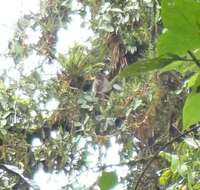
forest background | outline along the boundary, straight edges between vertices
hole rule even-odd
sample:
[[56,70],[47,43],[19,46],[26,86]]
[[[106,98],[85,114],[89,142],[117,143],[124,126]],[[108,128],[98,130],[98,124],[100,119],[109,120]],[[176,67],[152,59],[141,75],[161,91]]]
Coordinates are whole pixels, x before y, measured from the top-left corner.
[[[103,190],[116,189],[153,190],[157,189],[178,190],[200,190],[200,135],[199,131],[200,114],[199,110],[200,106],[200,4],[199,0],[80,0],[75,3],[71,0],[44,0],[40,2],[38,11],[26,13],[20,17],[16,24],[14,33],[8,44],[6,51],[1,56],[2,60],[9,59],[13,61],[13,68],[16,74],[10,75],[7,68],[1,71],[0,82],[0,189],[41,189],[36,177],[40,170],[45,171],[44,175],[58,175],[63,181],[56,185],[61,189],[99,189]],[[59,52],[57,48],[60,31],[69,30],[73,23],[74,14],[83,18],[82,27],[90,27],[83,35],[87,36],[90,31],[91,35],[84,44],[79,41],[69,48],[66,42],[66,52]],[[65,39],[70,39],[73,34],[69,34]],[[2,61],[0,64],[7,64]]]

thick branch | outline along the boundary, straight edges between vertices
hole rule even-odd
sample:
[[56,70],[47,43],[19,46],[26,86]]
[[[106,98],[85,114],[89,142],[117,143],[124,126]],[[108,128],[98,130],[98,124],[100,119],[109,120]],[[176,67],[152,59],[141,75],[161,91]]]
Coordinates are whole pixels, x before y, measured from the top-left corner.
[[138,179],[136,183],[136,185],[134,189],[135,190],[137,190],[142,179],[147,170],[153,162],[156,159],[160,152],[170,145],[186,135],[200,128],[200,125],[196,125],[198,126],[195,126],[181,134],[171,140],[161,147],[153,156],[149,161],[141,174]]

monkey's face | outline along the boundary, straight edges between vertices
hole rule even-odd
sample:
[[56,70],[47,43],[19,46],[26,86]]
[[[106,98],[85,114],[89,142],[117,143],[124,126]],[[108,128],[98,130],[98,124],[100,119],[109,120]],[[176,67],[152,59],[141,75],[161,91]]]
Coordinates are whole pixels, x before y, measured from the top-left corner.
[[105,76],[104,74],[100,73],[98,75],[97,73],[96,80],[104,80]]
[[93,83],[92,91],[96,94],[103,94],[109,92],[111,90],[111,86],[108,80],[105,75],[106,74],[99,73],[96,77],[96,78]]

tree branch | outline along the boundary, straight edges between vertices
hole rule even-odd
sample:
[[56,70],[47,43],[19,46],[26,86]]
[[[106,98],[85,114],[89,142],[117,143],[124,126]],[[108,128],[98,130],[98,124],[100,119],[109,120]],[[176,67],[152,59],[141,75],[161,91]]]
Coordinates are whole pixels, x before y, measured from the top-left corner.
[[153,157],[149,157],[147,158],[143,158],[136,160],[131,160],[127,162],[121,162],[117,164],[111,164],[107,165],[99,166],[97,170],[98,171],[104,170],[111,167],[118,167],[126,165],[129,166],[133,166],[141,162],[145,162]]
[[26,177],[24,177],[23,173],[22,169],[21,171],[18,167],[12,165],[4,164],[0,163],[0,169],[1,169],[16,176],[17,176],[30,187],[32,187],[33,190],[37,190],[41,189],[39,187],[33,180]]
[[160,151],[164,150],[165,148],[178,140],[188,134],[200,128],[200,125],[196,125],[198,126],[195,126],[181,134],[171,140],[161,147],[153,156],[149,161],[145,167],[143,171],[139,177],[136,183],[136,185],[134,189],[135,190],[137,190],[142,179],[144,175],[149,167],[157,157],[159,155]]
[[192,59],[196,64],[199,68],[200,66],[200,60],[198,60],[196,56],[189,50],[188,49],[188,53]]

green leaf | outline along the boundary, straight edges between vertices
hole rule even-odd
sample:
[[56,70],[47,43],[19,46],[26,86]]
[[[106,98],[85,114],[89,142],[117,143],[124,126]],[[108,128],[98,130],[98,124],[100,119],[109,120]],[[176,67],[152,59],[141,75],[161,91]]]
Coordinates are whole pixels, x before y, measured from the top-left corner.
[[106,24],[104,25],[102,25],[98,28],[102,30],[103,30],[107,32],[113,32],[114,30],[113,26]]
[[4,127],[7,123],[7,120],[6,119],[2,119],[0,122],[0,127]]
[[160,185],[166,185],[169,181],[172,175],[172,173],[170,169],[168,169],[164,171],[160,177],[159,180]]
[[87,95],[85,96],[84,97],[87,102],[95,102],[97,100],[92,96]]
[[197,69],[195,64],[191,64],[193,63],[186,61],[188,62],[184,61],[176,61],[164,67],[160,70],[161,74],[162,72],[166,72],[169,71],[174,70],[182,74],[189,72],[187,71],[192,71]]
[[[177,155],[168,153],[166,152],[161,151],[159,155],[164,158],[171,163],[171,170],[173,173],[177,172],[180,174],[178,175],[184,176],[186,175],[188,168],[186,164],[185,163],[181,163],[181,161],[179,157]],[[162,182],[164,182],[163,180]]]
[[0,129],[0,137],[5,137],[3,136],[7,135],[7,131],[5,129],[1,128]]
[[115,172],[102,172],[102,174],[100,178],[99,176],[97,183],[101,190],[109,190],[114,187],[117,183],[117,176]]
[[199,110],[200,106],[200,93],[192,93],[194,94],[190,94],[187,98],[183,109],[183,128],[186,129],[190,127],[190,126],[198,123],[199,121],[200,123],[200,114]]
[[185,54],[188,50],[192,50],[197,49],[200,45],[200,3],[194,0],[163,0],[162,3],[162,17],[164,25],[167,29],[160,37],[157,44],[158,50],[159,55],[164,55],[172,52],[179,55]]
[[133,110],[135,110],[142,105],[143,105],[143,101],[139,99],[140,100],[137,99],[134,103]]
[[171,55],[167,55],[169,56],[164,56],[151,59],[136,61],[138,62],[129,65],[125,67],[122,71],[117,77],[122,78],[122,77],[126,77],[130,76],[137,75],[143,72],[154,71],[152,70],[160,69],[165,66],[171,63],[180,59],[181,58],[173,56]]
[[175,155],[162,151],[158,154],[165,159],[170,162],[172,162],[172,160],[177,160],[178,159],[177,155]]
[[81,105],[81,108],[84,109],[89,109],[91,107],[89,105],[85,104]]
[[79,104],[87,104],[87,101],[81,98],[76,102]]
[[200,91],[199,87],[200,89],[200,72],[198,72],[198,75],[193,86],[192,87],[192,93],[199,93]]
[[118,8],[111,8],[110,11],[112,12],[123,13],[123,10],[122,10]]
[[177,155],[171,155],[171,169],[174,174],[177,170],[180,163],[179,159]]
[[190,77],[187,81],[186,83],[188,88],[190,88],[194,86],[198,77],[199,77],[199,73],[196,73]]
[[6,112],[2,117],[2,119],[5,119],[11,114],[13,113],[10,111]]

